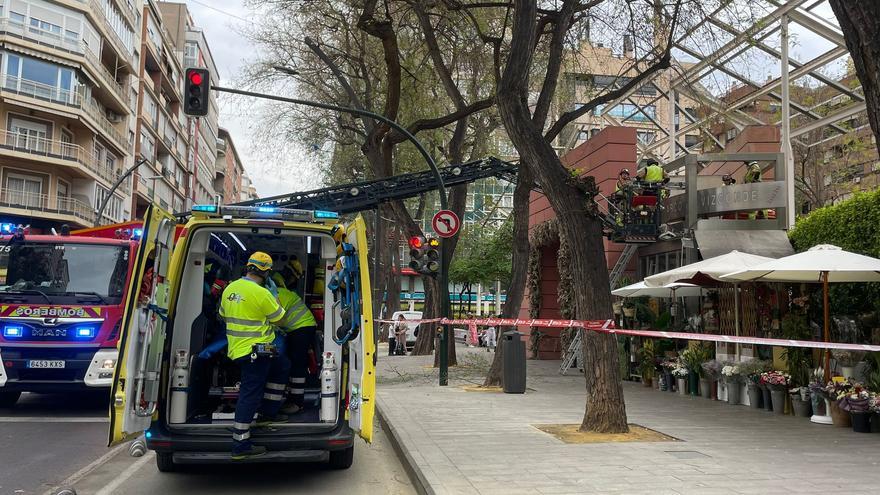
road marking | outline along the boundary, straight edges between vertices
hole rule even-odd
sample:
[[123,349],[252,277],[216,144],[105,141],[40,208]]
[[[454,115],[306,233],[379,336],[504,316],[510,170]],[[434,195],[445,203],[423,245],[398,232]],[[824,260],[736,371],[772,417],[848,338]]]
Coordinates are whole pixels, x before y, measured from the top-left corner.
[[109,417],[43,417],[21,416],[10,416],[6,417],[0,417],[0,423],[109,423]]
[[143,465],[152,460],[155,456],[155,451],[150,451],[132,464],[110,483],[99,490],[95,495],[111,495],[116,493],[116,489],[135,474]]
[[103,455],[89,464],[79,470],[54,487],[46,491],[43,495],[51,495],[59,490],[60,488],[73,486],[78,481],[108,461],[122,450],[123,448],[128,446],[128,443],[123,443],[114,447]]

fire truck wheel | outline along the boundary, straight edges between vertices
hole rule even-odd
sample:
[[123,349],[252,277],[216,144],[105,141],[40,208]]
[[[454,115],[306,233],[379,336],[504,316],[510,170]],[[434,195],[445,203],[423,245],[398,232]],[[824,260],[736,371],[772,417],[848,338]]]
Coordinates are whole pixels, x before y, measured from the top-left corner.
[[21,394],[20,390],[15,392],[0,392],[0,408],[10,408],[14,406],[17,402]]
[[342,470],[350,468],[353,462],[354,446],[352,446],[346,449],[330,452],[329,461],[329,465],[331,469]]
[[156,460],[157,468],[159,471],[164,473],[177,471],[178,466],[174,463],[173,458],[173,454],[169,452],[156,452]]

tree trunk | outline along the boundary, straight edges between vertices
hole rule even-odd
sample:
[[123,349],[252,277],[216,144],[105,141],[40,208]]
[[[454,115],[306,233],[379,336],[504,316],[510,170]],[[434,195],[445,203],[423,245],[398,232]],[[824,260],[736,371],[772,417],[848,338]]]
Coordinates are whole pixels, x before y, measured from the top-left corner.
[[[517,318],[521,308],[521,304],[524,296],[528,268],[529,250],[529,235],[528,231],[529,203],[530,193],[534,183],[530,170],[524,165],[520,165],[513,200],[513,221],[512,266],[511,279],[507,291],[507,298],[502,311],[502,318]],[[484,382],[483,386],[503,386],[503,378],[501,365],[503,361],[501,339],[503,332],[516,329],[516,327],[504,327],[497,330],[496,335],[498,343],[492,364]]]
[[[537,14],[536,1],[515,1],[511,46],[497,96],[499,112],[508,135],[520,156],[521,162],[529,166],[557,216],[560,235],[571,247],[570,265],[558,268],[572,272],[575,318],[603,320],[612,318],[610,286],[605,258],[601,223],[596,212],[594,179],[579,180],[572,177],[538,127],[532,122],[528,104],[528,69],[531,65],[535,35],[534,24]],[[607,433],[628,432],[623,392],[620,380],[616,339],[613,335],[587,331],[584,341],[585,377],[587,391],[586,410],[580,430]]]
[[869,121],[875,137],[878,150],[880,150],[880,35],[880,2],[873,0],[830,0],[830,5],[838,21],[845,38],[846,44],[854,63],[857,76],[862,85],[866,101]]
[[[425,300],[423,308],[423,318],[428,319],[437,317],[440,313],[440,299],[438,296],[438,291],[439,285],[435,279],[431,277],[422,277],[424,288]],[[437,324],[433,323],[422,323],[419,327],[419,333],[413,350],[411,355],[430,355],[433,351]]]

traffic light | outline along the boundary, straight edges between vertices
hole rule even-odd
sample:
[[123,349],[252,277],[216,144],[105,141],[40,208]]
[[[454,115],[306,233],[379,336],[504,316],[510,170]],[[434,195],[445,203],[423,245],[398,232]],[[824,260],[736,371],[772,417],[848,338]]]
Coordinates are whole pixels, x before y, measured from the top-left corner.
[[207,69],[197,68],[188,68],[185,72],[184,113],[188,115],[201,116],[207,115],[209,106],[210,73]]
[[439,274],[440,268],[440,254],[438,249],[440,244],[439,240],[434,238],[426,239],[421,236],[414,236],[409,239],[410,253],[411,260],[409,264],[410,268],[419,273],[425,275],[435,275]]

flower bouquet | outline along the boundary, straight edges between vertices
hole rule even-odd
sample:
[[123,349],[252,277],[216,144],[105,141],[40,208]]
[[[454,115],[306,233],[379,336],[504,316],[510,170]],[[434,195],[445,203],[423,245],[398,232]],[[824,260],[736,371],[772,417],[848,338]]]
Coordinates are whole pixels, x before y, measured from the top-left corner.
[[772,390],[776,390],[785,391],[791,379],[790,375],[781,371],[771,370],[760,374],[759,383],[766,386]]
[[824,389],[829,399],[831,407],[829,411],[834,425],[843,427],[847,427],[851,426],[851,419],[849,414],[840,408],[840,400],[848,395],[852,394],[855,387],[855,382],[850,379],[835,381],[828,382]]
[[723,367],[721,362],[714,360],[707,361],[701,364],[703,371],[705,376],[712,380],[718,380],[721,374],[721,371]]
[[721,375],[725,383],[730,384],[738,384],[743,380],[743,376],[741,374],[740,368],[737,364],[730,362],[726,362],[723,366],[721,370]]
[[838,400],[838,406],[840,410],[845,411],[849,413],[852,426],[854,432],[867,433],[871,432],[870,420],[871,412],[871,404],[875,396],[861,386],[861,384],[856,383],[850,393],[845,395]]

